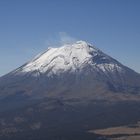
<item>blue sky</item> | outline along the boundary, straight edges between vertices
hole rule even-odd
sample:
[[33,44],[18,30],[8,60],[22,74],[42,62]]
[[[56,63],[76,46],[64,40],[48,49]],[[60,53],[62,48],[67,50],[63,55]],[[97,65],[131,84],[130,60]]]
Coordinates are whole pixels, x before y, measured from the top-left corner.
[[48,45],[54,45],[59,44],[64,41],[75,40],[84,40],[95,45],[95,46],[118,60],[125,65],[129,66],[136,71],[140,73],[140,6],[140,0],[0,0],[0,67],[0,75],[6,74],[8,72],[16,68],[32,58],[33,57],[46,49]]

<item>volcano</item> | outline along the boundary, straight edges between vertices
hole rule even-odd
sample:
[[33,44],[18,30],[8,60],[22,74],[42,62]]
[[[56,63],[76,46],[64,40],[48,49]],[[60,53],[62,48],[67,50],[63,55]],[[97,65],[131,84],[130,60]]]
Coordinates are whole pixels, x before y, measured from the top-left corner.
[[101,139],[101,137],[94,134],[89,134],[88,131],[97,128],[103,128],[111,126],[125,125],[139,121],[140,113],[139,114],[140,100],[140,75],[133,70],[125,66],[116,60],[92,45],[84,41],[78,41],[72,44],[67,44],[57,48],[48,48],[44,53],[40,54],[30,61],[15,70],[0,78],[0,137],[4,140],[14,140],[18,139],[25,140],[44,140],[48,139],[55,140],[59,140],[63,139],[70,140],[78,139],[82,140]]

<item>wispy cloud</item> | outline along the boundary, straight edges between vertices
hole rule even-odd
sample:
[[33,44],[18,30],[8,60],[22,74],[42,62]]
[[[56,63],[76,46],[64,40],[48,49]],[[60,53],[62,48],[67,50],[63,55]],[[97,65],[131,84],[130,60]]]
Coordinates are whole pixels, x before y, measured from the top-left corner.
[[77,41],[77,39],[73,37],[72,37],[66,33],[64,32],[60,32],[59,34],[60,40],[60,44],[75,43],[73,42]]
[[77,41],[77,39],[69,35],[65,32],[59,32],[59,33],[52,37],[47,38],[46,42],[45,40],[45,46],[46,44],[49,48],[49,46],[53,47],[57,46],[57,47],[65,44],[69,44],[73,43]]

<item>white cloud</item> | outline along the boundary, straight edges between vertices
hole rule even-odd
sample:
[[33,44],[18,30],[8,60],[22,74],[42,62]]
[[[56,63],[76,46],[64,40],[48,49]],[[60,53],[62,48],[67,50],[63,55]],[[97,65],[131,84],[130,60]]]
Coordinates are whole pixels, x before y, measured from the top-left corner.
[[56,47],[66,44],[70,44],[75,42],[78,40],[76,38],[72,37],[65,32],[59,32],[56,36],[50,37],[45,41],[45,45],[47,45],[47,47],[52,46],[50,47],[55,47],[58,46]]
[[60,32],[59,34],[60,40],[61,45],[62,44],[73,43],[76,41],[77,41],[77,39],[68,35],[68,34],[64,32]]

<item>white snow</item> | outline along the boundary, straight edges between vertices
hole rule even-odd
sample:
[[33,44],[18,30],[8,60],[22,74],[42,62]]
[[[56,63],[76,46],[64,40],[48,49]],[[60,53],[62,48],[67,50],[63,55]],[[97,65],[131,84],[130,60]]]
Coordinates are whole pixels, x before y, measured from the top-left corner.
[[[73,44],[68,44],[61,46],[63,47],[55,48],[50,48],[44,53],[35,57],[35,58],[20,69],[20,68],[16,71],[22,73],[32,72],[36,71],[38,73],[34,73],[34,76],[36,76],[40,73],[46,73],[49,75],[54,74],[58,74],[62,73],[66,71],[75,71],[78,67],[78,69],[82,69],[82,67],[86,66],[86,64],[90,65],[94,65],[97,63],[95,62],[94,62],[95,64],[91,61],[94,55],[95,56],[98,54],[102,53],[100,50],[92,46],[84,41],[79,41]],[[97,65],[98,68],[105,72],[107,70],[113,71],[115,68],[120,69],[120,67],[116,64],[111,63],[109,64],[101,64]],[[104,54],[104,58],[108,58],[108,56]]]
[[103,64],[105,65],[101,64],[98,65],[99,69],[100,69],[104,72],[108,71],[112,71],[112,72],[116,70],[118,71],[122,71],[122,68],[116,64],[111,63],[109,64]]

